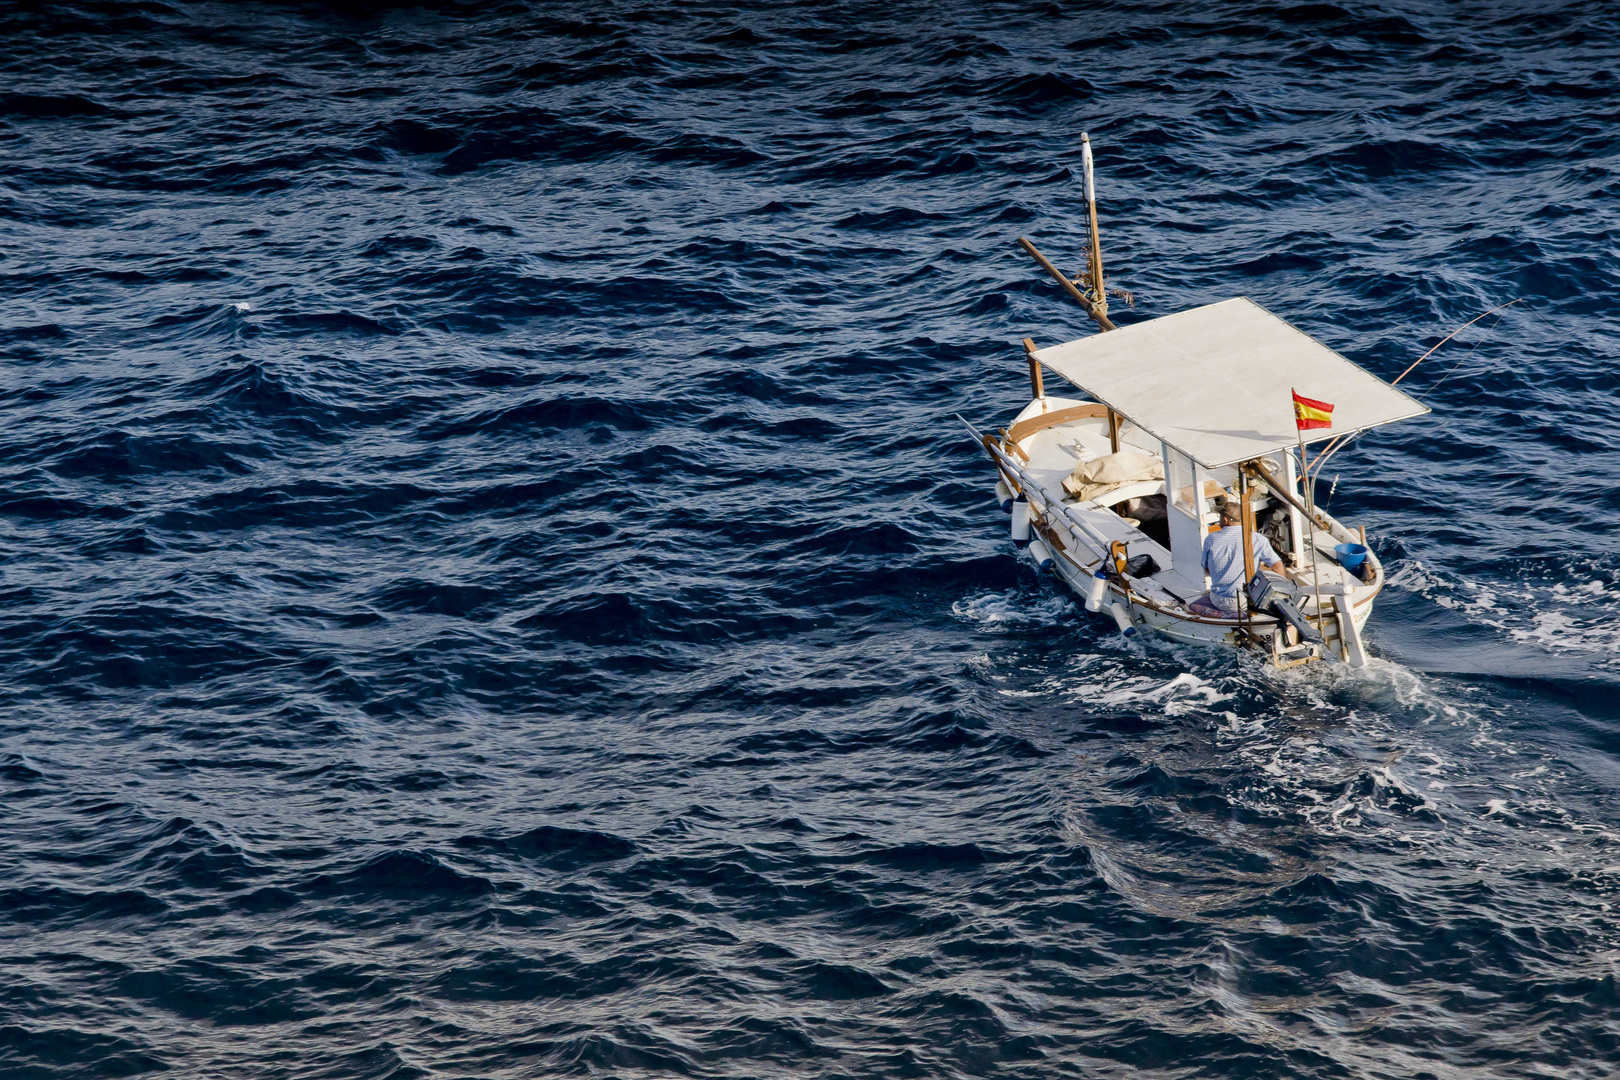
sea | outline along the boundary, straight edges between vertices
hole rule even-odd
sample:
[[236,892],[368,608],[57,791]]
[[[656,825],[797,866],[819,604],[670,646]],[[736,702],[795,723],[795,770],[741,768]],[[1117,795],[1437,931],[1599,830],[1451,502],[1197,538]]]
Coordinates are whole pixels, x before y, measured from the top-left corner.
[[[722,2],[0,2],[0,1078],[1083,1078],[1087,1080],[1594,1080],[1620,1075],[1620,5],[1610,2]],[[1391,575],[1366,634],[1371,666],[1272,670],[1250,655],[1122,636],[1014,549],[989,463],[956,417],[996,429],[1029,400],[1022,338],[1053,345],[1096,330],[1015,243],[1023,235],[1073,274],[1084,266],[1081,133],[1095,146],[1102,258],[1121,325],[1245,295],[1387,380],[1479,314],[1401,383],[1434,412],[1363,436],[1325,467],[1316,499],[1368,538]]]

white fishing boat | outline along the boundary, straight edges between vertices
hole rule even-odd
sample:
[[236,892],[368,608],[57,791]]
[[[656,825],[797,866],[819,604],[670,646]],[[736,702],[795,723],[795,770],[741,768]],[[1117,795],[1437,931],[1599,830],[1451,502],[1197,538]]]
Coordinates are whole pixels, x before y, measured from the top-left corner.
[[[1020,243],[1091,313],[1103,332],[1044,348],[1025,338],[1033,397],[1009,425],[992,434],[971,429],[998,469],[997,498],[1011,515],[1012,539],[1086,601],[1087,610],[1107,613],[1126,635],[1147,629],[1181,642],[1256,648],[1281,667],[1331,658],[1359,668],[1368,662],[1361,632],[1385,583],[1384,569],[1364,534],[1317,508],[1307,476],[1348,439],[1365,430],[1429,412],[1425,406],[1253,302],[1240,297],[1119,328],[1108,318],[1088,139],[1082,147],[1092,236],[1088,271],[1074,280],[1062,274],[1025,240]],[[1222,610],[1204,568],[1205,540],[1220,525],[1222,501],[1241,532],[1244,588],[1234,610]],[[1057,374],[1080,392],[1073,397],[1046,394],[1044,373]],[[1288,567],[1285,577],[1256,564],[1268,545]],[[1308,448],[1331,439],[1315,456]]]

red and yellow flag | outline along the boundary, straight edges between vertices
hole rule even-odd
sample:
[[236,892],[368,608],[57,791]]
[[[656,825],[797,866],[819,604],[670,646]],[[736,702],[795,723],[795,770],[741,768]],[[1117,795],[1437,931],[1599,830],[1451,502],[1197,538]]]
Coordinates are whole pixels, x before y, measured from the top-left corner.
[[1301,431],[1324,428],[1331,428],[1334,405],[1305,397],[1291,391],[1292,395],[1297,426]]

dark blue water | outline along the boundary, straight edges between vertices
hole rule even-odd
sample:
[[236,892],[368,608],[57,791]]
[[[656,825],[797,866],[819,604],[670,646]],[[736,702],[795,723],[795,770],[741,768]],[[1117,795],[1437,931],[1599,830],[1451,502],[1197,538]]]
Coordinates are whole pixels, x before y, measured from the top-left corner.
[[[0,176],[0,1072],[6,1077],[918,1077],[1599,1078],[1620,1070],[1620,453],[1620,91],[1612,4],[642,4],[606,2],[422,7],[144,3],[6,6]],[[1019,337],[1052,344],[1090,329],[1013,243],[1019,233],[1079,267],[1079,132],[1096,140],[1108,271],[1138,298],[1122,323],[1247,294],[1388,379],[1454,326],[1515,295],[1526,303],[1461,334],[1407,380],[1435,415],[1365,437],[1328,469],[1333,513],[1368,528],[1394,577],[1370,628],[1371,670],[1277,675],[1238,655],[1124,641],[1013,553],[988,469],[951,414],[1004,424],[1028,393]]]

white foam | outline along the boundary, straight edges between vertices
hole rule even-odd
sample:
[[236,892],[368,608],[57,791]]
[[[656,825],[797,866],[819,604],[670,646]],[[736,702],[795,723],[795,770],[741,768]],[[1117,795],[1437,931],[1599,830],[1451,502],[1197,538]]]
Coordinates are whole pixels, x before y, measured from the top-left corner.
[[1159,702],[1168,716],[1177,716],[1196,711],[1213,711],[1212,706],[1231,699],[1232,695],[1222,691],[1209,682],[1189,672],[1185,672],[1142,695],[1142,699]]
[[1620,594],[1598,579],[1549,583],[1485,582],[1431,571],[1415,560],[1398,568],[1389,578],[1390,584],[1416,593],[1440,607],[1455,611],[1472,623],[1495,630],[1512,641],[1555,653],[1591,655],[1608,665],[1620,657]]
[[1525,627],[1503,627],[1516,641],[1536,645],[1551,651],[1567,651],[1612,654],[1620,651],[1620,624],[1612,620],[1594,621],[1581,621],[1564,611],[1540,611],[1535,613],[1533,626]]
[[[1176,746],[1175,755],[1209,743],[1225,765],[1235,765],[1254,780],[1232,796],[1270,810],[1282,808],[1327,833],[1351,832],[1421,845],[1489,844],[1521,850],[1519,831],[1530,820],[1557,830],[1541,844],[1585,836],[1604,825],[1562,805],[1568,771],[1522,730],[1511,708],[1475,687],[1434,681],[1399,664],[1375,658],[1362,670],[1331,662],[1278,671],[1258,657],[1218,648],[1204,649],[1150,636],[1137,645],[1107,633],[1060,667],[1033,679],[1021,671],[1015,692],[1160,717],[1200,731],[1204,738]],[[1505,639],[1569,640],[1620,651],[1620,619],[1598,617],[1620,608],[1620,592],[1581,578],[1558,585],[1486,585],[1407,564],[1398,575],[1401,585],[1435,602],[1445,598],[1472,624],[1498,626]],[[954,614],[991,630],[1076,614],[1077,603],[1024,588],[963,599]],[[1523,611],[1531,601],[1542,605],[1539,619]]]
[[1412,591],[1433,604],[1459,613],[1470,622],[1497,631],[1511,640],[1552,653],[1589,654],[1610,665],[1620,657],[1620,594],[1600,580],[1556,581],[1550,585],[1512,581],[1479,581],[1432,572],[1415,560],[1390,574],[1390,584]]
[[1044,624],[1056,622],[1074,610],[1075,605],[1062,595],[1033,595],[1015,590],[1009,592],[988,594],[957,601],[951,605],[951,613],[958,618],[987,627]]

